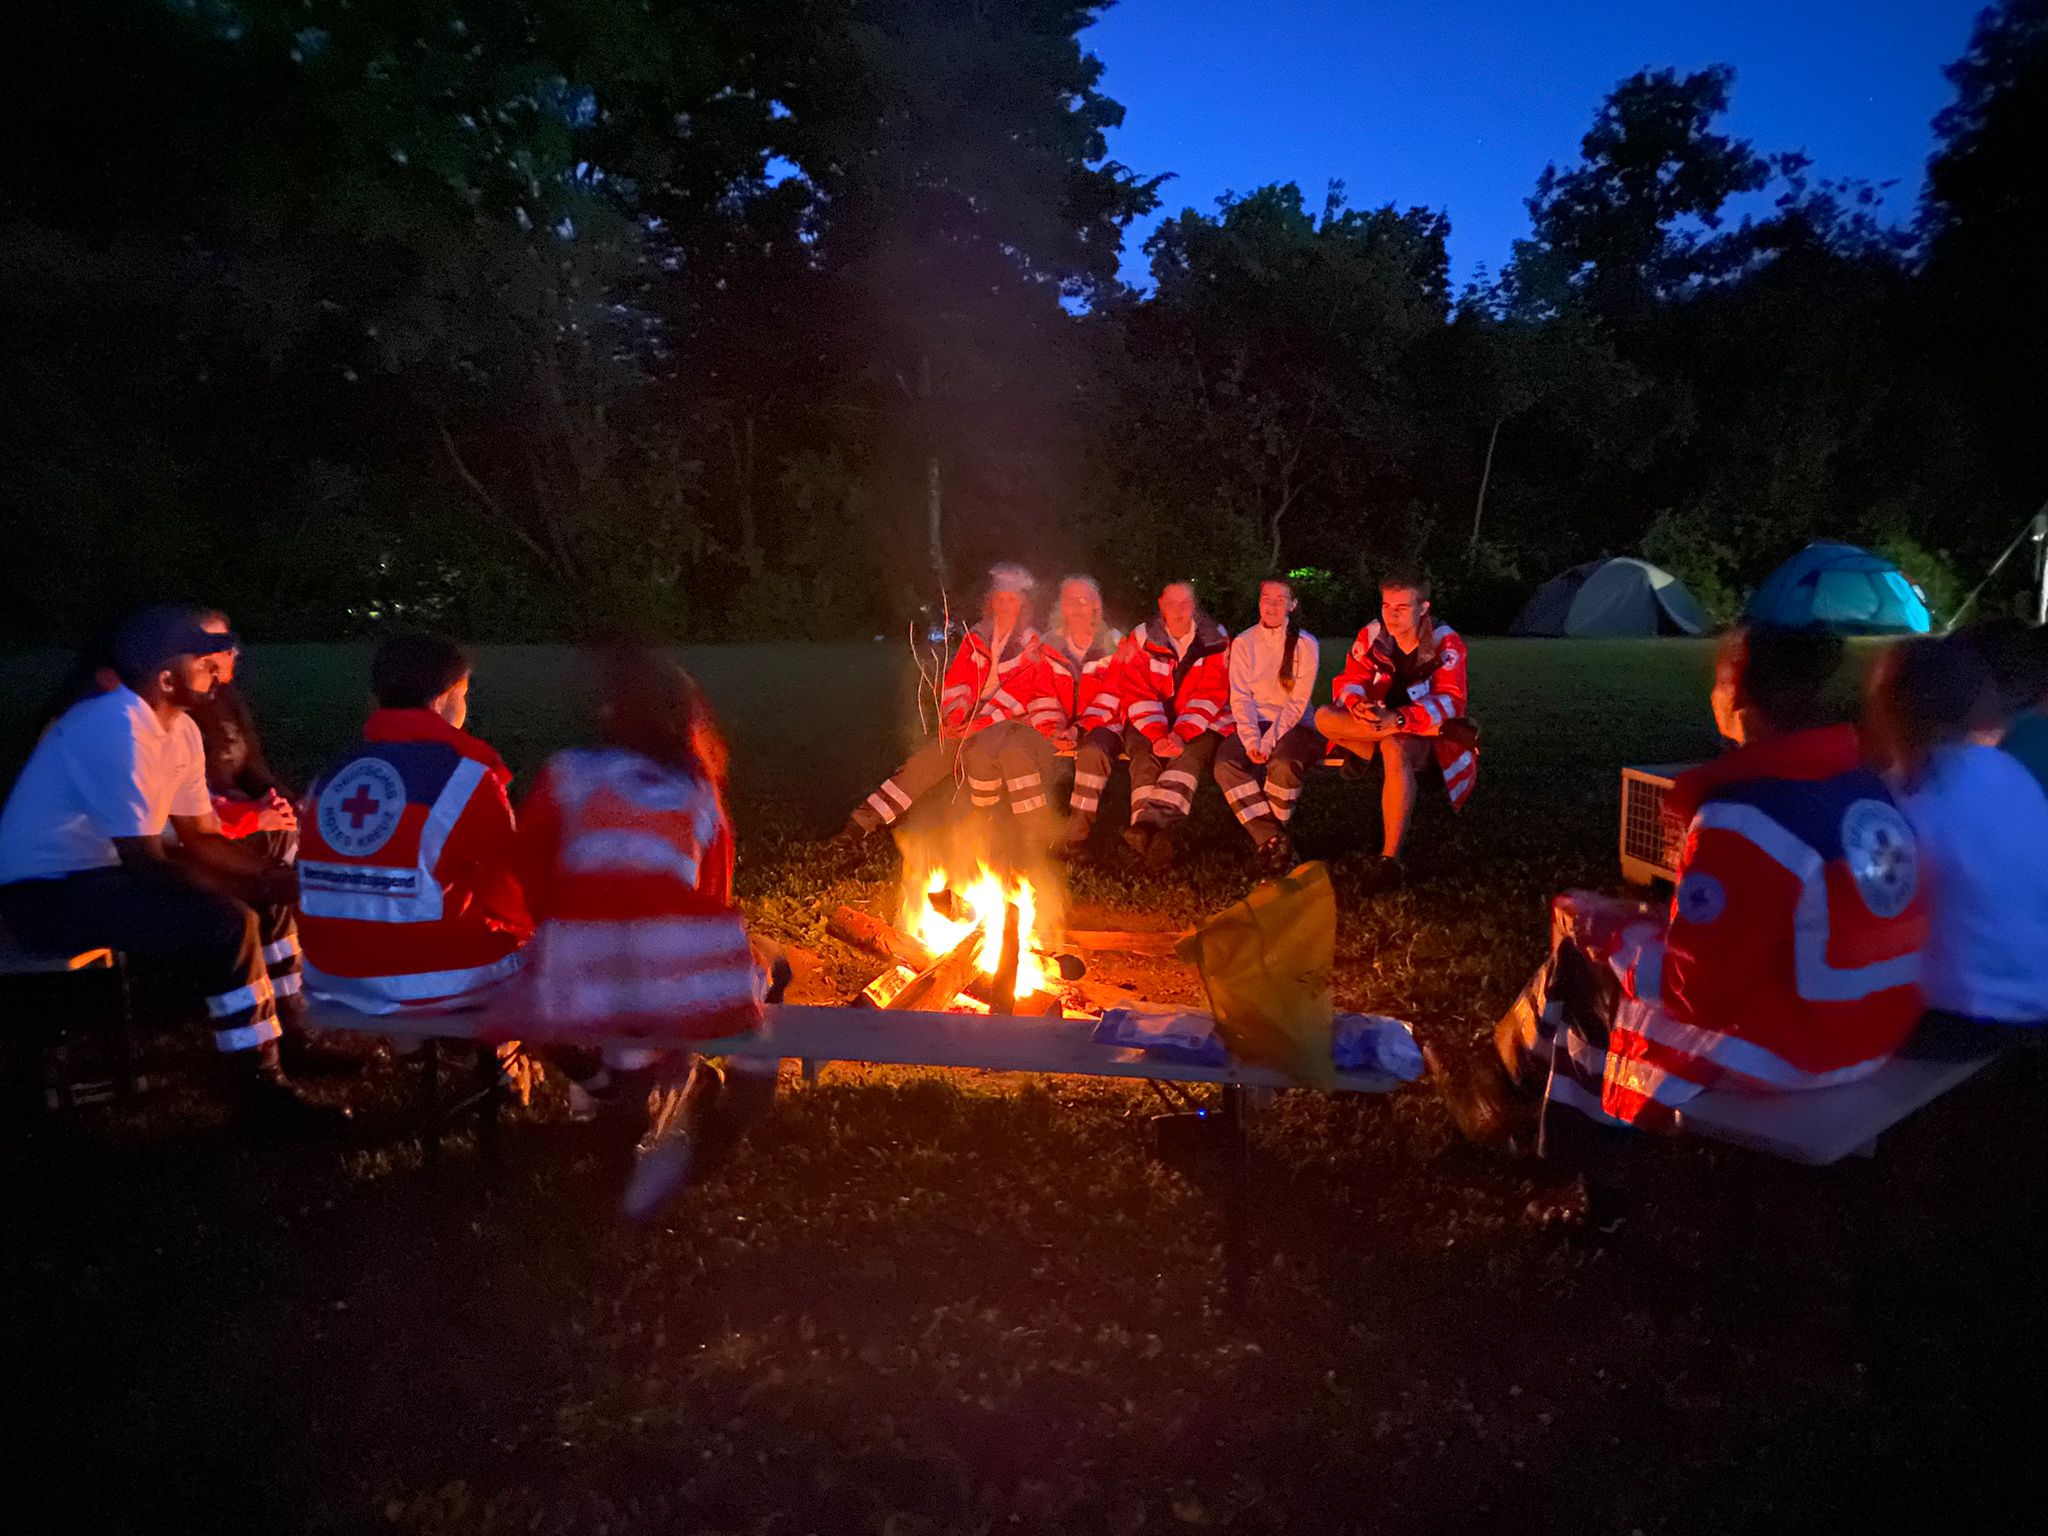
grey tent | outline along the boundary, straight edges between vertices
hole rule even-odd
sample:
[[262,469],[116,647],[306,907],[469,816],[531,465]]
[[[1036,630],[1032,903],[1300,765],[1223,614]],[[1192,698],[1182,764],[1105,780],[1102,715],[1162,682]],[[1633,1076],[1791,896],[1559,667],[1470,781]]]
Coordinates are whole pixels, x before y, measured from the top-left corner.
[[1517,635],[1593,637],[1699,635],[1711,628],[1711,619],[1687,588],[1673,575],[1640,559],[1621,557],[1590,562],[1566,571],[1538,588],[1515,621],[1510,632]]

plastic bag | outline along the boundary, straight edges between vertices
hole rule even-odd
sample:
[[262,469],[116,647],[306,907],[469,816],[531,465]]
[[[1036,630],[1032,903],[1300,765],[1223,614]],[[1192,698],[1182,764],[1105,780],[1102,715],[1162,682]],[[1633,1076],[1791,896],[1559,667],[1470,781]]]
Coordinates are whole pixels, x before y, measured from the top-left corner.
[[1123,1007],[1107,1009],[1095,1027],[1092,1038],[1098,1043],[1141,1050],[1158,1059],[1200,1066],[1221,1067],[1229,1065],[1229,1053],[1215,1031],[1215,1021],[1206,1014],[1159,1008]]
[[1325,866],[1315,861],[1256,887],[1249,896],[1199,925],[1176,949],[1181,959],[1195,966],[1203,980],[1221,1040],[1236,1060],[1281,1071],[1305,1085],[1325,1089],[1333,1087],[1332,1032],[1334,1009],[1331,986],[1335,933],[1335,897]]

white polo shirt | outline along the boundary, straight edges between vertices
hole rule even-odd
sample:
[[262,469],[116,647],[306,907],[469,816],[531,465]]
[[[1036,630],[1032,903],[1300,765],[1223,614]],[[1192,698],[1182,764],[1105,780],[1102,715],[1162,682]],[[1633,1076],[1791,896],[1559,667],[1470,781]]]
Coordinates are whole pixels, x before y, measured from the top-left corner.
[[120,864],[112,839],[161,835],[170,816],[199,817],[211,813],[201,736],[190,715],[180,714],[167,726],[125,685],[76,704],[46,730],[0,811],[0,883],[58,877]]

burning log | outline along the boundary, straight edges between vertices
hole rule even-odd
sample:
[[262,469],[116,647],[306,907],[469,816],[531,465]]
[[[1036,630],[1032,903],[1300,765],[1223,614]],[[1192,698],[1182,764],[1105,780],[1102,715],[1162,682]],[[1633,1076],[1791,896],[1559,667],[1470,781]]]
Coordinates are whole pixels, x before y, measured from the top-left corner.
[[984,937],[984,929],[978,924],[944,956],[921,972],[886,1005],[893,1011],[941,1010],[959,994],[979,969],[979,956]]
[[993,979],[991,1011],[996,1014],[1010,1014],[1015,1012],[1017,979],[1021,945],[1019,910],[1016,903],[1006,903],[1003,934],[999,961]]
[[[887,922],[843,904],[835,909],[827,925],[830,934],[853,946],[904,965],[917,973],[931,968],[935,957],[920,940]],[[1013,1001],[1013,1010],[1029,1015],[1047,1015],[1059,1010],[1059,998],[1049,993],[1035,992]],[[995,1005],[996,988],[977,974],[956,990],[993,1009]],[[1069,968],[1079,966],[1082,974],[1086,971],[1075,956],[1053,956],[1063,979],[1069,982],[1080,979]]]

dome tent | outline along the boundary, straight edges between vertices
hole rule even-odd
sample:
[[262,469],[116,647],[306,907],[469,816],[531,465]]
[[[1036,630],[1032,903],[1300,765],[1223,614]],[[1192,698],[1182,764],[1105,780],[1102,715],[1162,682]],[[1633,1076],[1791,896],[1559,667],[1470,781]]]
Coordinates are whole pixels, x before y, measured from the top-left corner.
[[1593,561],[1568,570],[1537,588],[1511,627],[1513,635],[1604,637],[1704,634],[1711,626],[1711,619],[1690,591],[1674,575],[1642,560],[1624,557]]
[[1754,593],[1743,615],[1747,621],[1794,627],[1822,627],[1849,635],[1926,634],[1932,629],[1931,616],[1920,593],[1892,561],[1857,546],[1825,541],[1812,543],[1777,568]]

